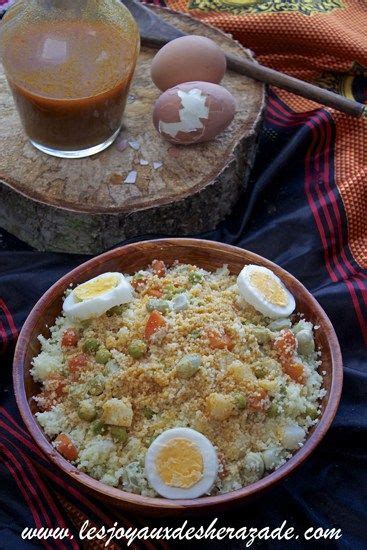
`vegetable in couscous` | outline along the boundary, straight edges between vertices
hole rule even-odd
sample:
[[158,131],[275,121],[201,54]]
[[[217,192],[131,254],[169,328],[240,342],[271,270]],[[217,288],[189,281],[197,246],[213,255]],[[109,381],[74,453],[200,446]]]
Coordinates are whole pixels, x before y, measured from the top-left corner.
[[295,305],[293,296],[272,272],[258,266],[246,266],[237,279],[224,266],[213,273],[178,261],[168,268],[162,260],[155,260],[152,265],[134,275],[104,274],[67,292],[63,314],[56,319],[49,338],[40,337],[41,353],[33,359],[32,377],[43,386],[35,399],[39,409],[36,418],[58,452],[84,472],[108,485],[141,495],[174,498],[195,498],[204,494],[220,494],[235,490],[252,483],[283,464],[304,443],[308,430],[319,420],[319,400],[324,394],[319,357],[314,338],[315,327],[301,316],[293,313]]

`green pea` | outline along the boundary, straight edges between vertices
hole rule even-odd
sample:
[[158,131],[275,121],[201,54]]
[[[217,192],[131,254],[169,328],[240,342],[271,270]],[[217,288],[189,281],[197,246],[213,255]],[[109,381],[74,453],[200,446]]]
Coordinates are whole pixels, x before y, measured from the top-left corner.
[[270,418],[274,418],[280,414],[279,408],[277,404],[273,402],[270,406],[267,412],[267,413]]
[[239,410],[243,410],[246,408],[247,404],[247,399],[245,395],[240,393],[235,395],[235,400],[236,406]]
[[262,379],[266,377],[267,373],[267,371],[265,367],[263,366],[255,366],[254,369],[255,374],[258,379]]
[[115,426],[111,426],[110,431],[111,436],[114,442],[124,444],[126,444],[128,439],[128,435],[127,431],[125,427]]
[[96,353],[95,358],[97,363],[105,365],[103,364],[105,364],[111,359],[112,355],[106,348],[100,347]]
[[170,309],[170,305],[169,301],[165,300],[152,298],[147,303],[146,307],[149,312],[156,310],[162,313],[166,312]]
[[77,386],[73,386],[69,388],[68,392],[69,396],[74,404],[77,405],[81,400],[84,396],[84,389],[82,386],[78,385]]
[[188,278],[191,283],[196,284],[203,282],[204,278],[204,276],[198,272],[192,271],[191,273],[190,271]]
[[101,421],[99,420],[95,422],[93,426],[93,434],[96,435],[105,435],[108,431],[108,426],[104,423]]
[[142,340],[135,340],[130,343],[128,347],[128,351],[129,355],[135,359],[139,359],[140,358],[146,353],[147,349],[147,344]]
[[267,329],[266,327],[257,326],[253,327],[252,332],[257,340],[259,344],[264,344],[268,342],[272,337],[272,332]]
[[164,288],[164,293],[163,297],[167,300],[171,300],[176,294],[179,294],[185,292],[186,289],[183,287],[175,287],[174,285],[170,284]]
[[97,339],[93,338],[87,338],[83,344],[82,348],[84,352],[93,353],[97,351],[100,345],[100,343]]
[[176,371],[179,377],[187,379],[191,377],[196,374],[200,367],[202,360],[200,355],[196,354],[189,354],[184,356],[176,363]]
[[105,384],[105,379],[103,375],[98,374],[90,381],[88,391],[89,394],[94,396],[98,396],[102,394],[104,390]]
[[142,412],[145,417],[145,418],[150,419],[154,416],[155,412],[151,409],[150,408],[145,406],[144,408],[143,406]]
[[82,420],[89,421],[93,421],[96,417],[96,410],[92,402],[88,400],[84,400],[82,401],[81,401],[78,407],[78,415]]
[[173,284],[169,284],[164,287],[164,295],[163,293],[164,298],[169,300],[172,299],[175,292],[175,288]]
[[113,307],[106,312],[107,316],[110,317],[114,315],[120,315],[124,312],[126,308],[126,304],[122,304]]
[[317,408],[314,406],[310,406],[306,408],[306,412],[307,416],[308,416],[313,420],[315,420],[319,415]]

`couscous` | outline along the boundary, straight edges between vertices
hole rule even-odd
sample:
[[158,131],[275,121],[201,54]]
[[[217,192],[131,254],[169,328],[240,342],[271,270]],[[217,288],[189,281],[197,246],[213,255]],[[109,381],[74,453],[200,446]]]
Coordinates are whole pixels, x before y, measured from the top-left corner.
[[[120,294],[114,290],[114,303],[123,302],[107,309],[108,280],[103,287],[82,286],[68,290],[63,314],[58,317],[48,339],[40,336],[41,352],[33,361],[32,376],[43,388],[35,398],[38,406],[37,420],[58,451],[81,470],[105,484],[143,495],[180,497],[203,478],[207,461],[210,466],[210,482],[202,484],[204,493],[213,495],[232,491],[252,483],[283,464],[303,443],[310,427],[316,423],[319,415],[319,401],[323,394],[319,355],[315,347],[314,332],[317,328],[298,314],[276,316],[277,308],[285,306],[286,294],[268,292],[272,281],[263,278],[267,289],[258,286],[263,302],[271,306],[268,317],[243,296],[241,280],[230,274],[226,265],[214,272],[176,262],[170,268],[158,259],[152,265],[134,275],[121,275],[124,287]],[[169,450],[164,454],[162,436],[168,432],[173,434]],[[161,463],[156,462],[155,482],[146,458],[153,461],[161,452]],[[93,300],[105,306],[93,316]],[[175,466],[181,456],[191,457],[175,471]],[[201,496],[195,492],[187,495]]]

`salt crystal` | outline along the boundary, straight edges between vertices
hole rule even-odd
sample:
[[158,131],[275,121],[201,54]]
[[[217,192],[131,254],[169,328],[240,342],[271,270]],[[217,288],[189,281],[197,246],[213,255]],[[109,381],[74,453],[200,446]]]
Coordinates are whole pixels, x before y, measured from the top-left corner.
[[135,150],[139,150],[140,149],[140,145],[139,142],[135,141],[129,141],[128,143],[131,148]]
[[138,172],[134,171],[129,172],[129,173],[124,181],[125,184],[135,184],[136,182],[137,177],[137,173]]
[[145,166],[149,165],[149,162],[148,161],[144,159],[140,159],[140,165]]
[[153,165],[154,170],[156,170],[162,167],[163,163],[161,162],[154,162]]

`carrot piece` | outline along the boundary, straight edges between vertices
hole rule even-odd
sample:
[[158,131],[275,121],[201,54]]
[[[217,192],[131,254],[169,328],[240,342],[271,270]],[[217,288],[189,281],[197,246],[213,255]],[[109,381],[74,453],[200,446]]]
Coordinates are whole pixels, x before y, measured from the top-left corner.
[[290,363],[282,365],[284,373],[288,375],[291,379],[298,383],[303,384],[305,381],[305,374],[303,365],[299,363]]
[[295,335],[289,330],[287,329],[282,331],[280,336],[274,341],[274,348],[277,353],[284,372],[286,374],[293,380],[299,383],[305,383],[305,374],[303,365],[299,363],[294,363],[294,357],[297,347],[297,341]]
[[67,329],[63,334],[61,342],[62,347],[75,347],[77,344],[79,340],[78,332],[74,329]]
[[166,326],[166,322],[164,318],[161,313],[155,310],[150,314],[150,315],[146,324],[145,331],[145,340],[149,341],[153,335],[158,329]]
[[62,433],[57,436],[54,442],[54,445],[57,451],[65,458],[70,461],[76,460],[78,456],[78,451],[76,447],[68,435]]
[[161,290],[156,288],[151,288],[153,289],[149,289],[146,293],[147,295],[152,296],[157,298],[161,298],[162,296],[162,292]]
[[47,391],[43,391],[34,399],[36,400],[38,409],[43,412],[47,411],[47,412],[51,410],[53,405],[51,398]]
[[209,341],[210,347],[213,349],[224,349],[233,350],[234,344],[230,336],[226,333],[221,334],[218,330],[210,329],[207,334]]
[[54,375],[49,378],[46,382],[47,386],[48,389],[52,389],[58,394],[62,393],[64,388],[65,388],[67,382],[65,377],[62,374],[56,373]]
[[164,262],[160,260],[153,260],[152,265],[152,270],[154,274],[161,278],[162,277],[164,277],[166,273],[166,267]]
[[69,370],[72,374],[76,374],[77,373],[85,367],[88,363],[88,357],[84,354],[80,354],[71,358],[68,362]]
[[63,376],[59,374],[55,374],[55,375],[47,380],[45,384],[45,387],[41,393],[37,397],[37,403],[40,408],[45,411],[49,411],[52,407],[60,402],[64,392],[67,382]]
[[268,394],[268,393],[264,388],[258,387],[254,392],[254,393],[247,395],[247,401],[249,405],[252,409],[257,411],[261,411],[265,410],[267,402]]
[[280,335],[274,342],[274,347],[282,363],[283,362],[289,362],[293,357],[297,347],[297,342],[295,337],[291,331],[287,329],[283,330]]

